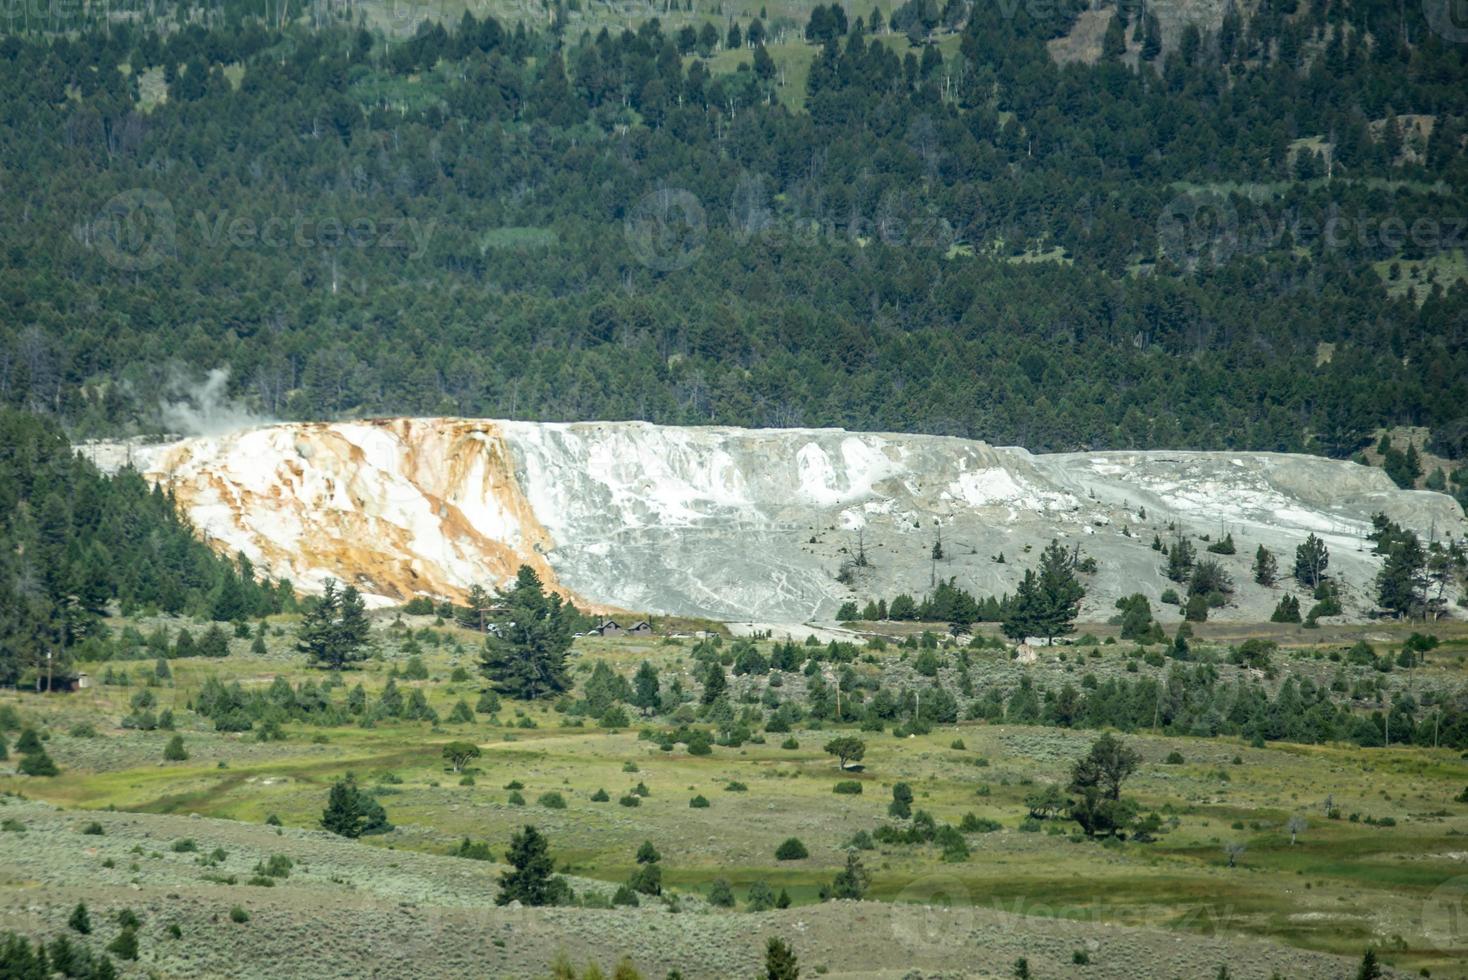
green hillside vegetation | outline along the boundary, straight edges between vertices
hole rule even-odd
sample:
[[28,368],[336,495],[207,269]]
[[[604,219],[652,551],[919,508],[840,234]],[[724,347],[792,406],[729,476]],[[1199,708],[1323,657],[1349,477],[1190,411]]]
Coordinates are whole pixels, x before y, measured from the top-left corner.
[[[280,418],[442,412],[544,419],[640,418],[669,423],[809,424],[970,435],[1042,449],[1155,447],[1297,449],[1349,456],[1381,425],[1430,426],[1443,456],[1462,460],[1467,367],[1462,339],[1461,231],[1448,218],[1465,212],[1463,45],[1445,43],[1413,10],[1374,0],[1337,8],[1266,0],[1246,23],[1230,18],[1216,36],[1186,31],[1170,54],[1056,66],[1044,43],[1068,30],[1074,9],[949,5],[884,11],[884,26],[821,7],[782,34],[788,68],[784,89],[751,49],[651,18],[629,29],[531,29],[474,15],[394,40],[333,21],[264,26],[242,4],[224,3],[217,24],[160,33],[151,18],[71,35],[18,32],[4,39],[0,155],[9,182],[0,222],[0,284],[8,310],[0,329],[0,398],[91,433],[168,428],[157,404],[204,368],[229,368],[229,395],[258,412]],[[144,110],[139,80],[159,76],[167,96]],[[1143,51],[1151,26],[1137,17],[1124,26]]]

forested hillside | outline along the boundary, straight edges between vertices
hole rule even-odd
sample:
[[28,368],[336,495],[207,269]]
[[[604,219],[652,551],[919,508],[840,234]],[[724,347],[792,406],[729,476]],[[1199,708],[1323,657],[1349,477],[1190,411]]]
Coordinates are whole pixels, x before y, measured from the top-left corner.
[[47,677],[65,678],[73,659],[95,659],[109,633],[103,619],[111,605],[126,613],[157,611],[239,621],[294,607],[294,594],[288,582],[274,584],[258,578],[244,557],[235,564],[214,554],[177,515],[173,500],[157,486],[150,487],[132,470],[107,478],[72,450],[54,422],[0,408],[0,685],[43,686]]
[[158,399],[208,369],[229,368],[230,395],[266,417],[439,413],[543,419],[642,418],[663,423],[808,424],[966,435],[1038,449],[1164,447],[1284,449],[1350,455],[1381,425],[1428,425],[1443,457],[1468,456],[1468,287],[1460,280],[1468,203],[1468,47],[1410,3],[1262,1],[1252,13],[1162,45],[1153,16],[1130,4],[1114,15],[1097,64],[1054,64],[1045,43],[1068,32],[1082,4],[908,6],[866,14],[818,7],[805,32],[813,57],[800,99],[790,100],[751,20],[719,21],[714,39],[648,21],[622,32],[537,31],[472,16],[397,43],[351,22],[260,15],[259,4],[228,2],[194,24],[121,16],[70,34],[13,28],[0,45],[0,401],[53,415],[84,435],[162,428]]

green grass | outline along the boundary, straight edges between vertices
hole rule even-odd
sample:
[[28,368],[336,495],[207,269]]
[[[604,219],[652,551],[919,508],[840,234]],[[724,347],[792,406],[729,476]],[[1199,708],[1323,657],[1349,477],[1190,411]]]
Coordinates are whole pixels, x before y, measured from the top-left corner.
[[[910,901],[914,881],[955,880],[975,903],[1029,915],[1255,935],[1308,948],[1350,955],[1368,938],[1406,937],[1399,965],[1431,965],[1435,976],[1447,975],[1441,956],[1415,937],[1408,912],[1462,868],[1448,855],[1467,850],[1468,808],[1450,801],[1468,780],[1457,752],[1416,748],[1365,751],[1340,745],[1251,748],[1240,740],[1126,735],[1147,761],[1126,788],[1144,810],[1177,817],[1180,825],[1156,843],[1108,847],[1047,833],[1020,833],[1025,797],[1040,782],[1063,780],[1068,762],[1083,752],[1094,732],[965,723],[911,739],[867,732],[862,773],[842,773],[821,748],[833,729],[797,731],[799,750],[780,749],[784,735],[701,757],[660,749],[631,730],[579,727],[547,705],[505,702],[497,724],[392,723],[370,729],[287,724],[285,741],[260,743],[250,733],[221,735],[185,707],[208,676],[264,687],[278,672],[293,682],[324,676],[300,664],[287,621],[265,656],[249,656],[242,640],[224,661],[172,660],[173,680],[155,689],[161,707],[172,706],[191,756],[187,762],[160,764],[168,732],[132,733],[115,727],[137,687],[98,686],[70,695],[0,695],[51,734],[48,750],[64,771],[52,780],[0,775],[0,787],[75,809],[221,817],[258,824],[273,812],[289,827],[315,828],[331,782],[351,770],[365,787],[386,786],[381,800],[399,831],[366,844],[445,854],[464,837],[487,841],[498,854],[515,828],[534,822],[551,837],[557,861],[582,876],[613,882],[626,880],[637,845],[650,838],[662,852],[667,887],[702,894],[716,877],[729,878],[741,902],[750,884],[761,879],[801,903],[812,902],[841,864],[845,840],[883,824],[893,782],[911,783],[916,807],[954,825],[968,812],[1003,825],[996,833],[969,835],[970,860],[948,865],[932,846],[886,846],[863,853],[876,899]],[[580,682],[598,658],[628,677],[645,658],[692,691],[690,641],[585,638],[577,640],[571,674]],[[422,688],[442,717],[459,698],[475,703],[481,682],[447,680],[456,665],[475,670],[475,635],[445,626],[439,644],[422,643],[431,680],[397,683]],[[381,651],[345,681],[375,694],[405,657],[393,632],[379,627]],[[470,768],[476,785],[463,787],[439,756],[443,742],[468,738],[484,751]],[[1397,819],[1392,829],[1325,819],[1320,803],[1330,793],[1342,812]],[[1461,679],[1463,668],[1452,654],[1441,654],[1417,678]],[[773,847],[791,834],[806,841],[809,859],[777,863]],[[975,678],[1009,667],[1007,656],[986,652],[975,655]],[[1294,813],[1307,814],[1309,825],[1293,848],[1281,825]],[[1249,846],[1236,869],[1227,868],[1222,843],[1235,839]],[[651,791],[636,810],[615,802],[640,781]],[[65,733],[83,718],[97,727],[97,739],[73,738]],[[837,780],[861,778],[862,795],[833,794]],[[566,798],[565,810],[537,806],[539,795],[553,790]],[[1082,669],[1119,667],[1117,648],[1107,648],[1100,666],[1089,660]],[[508,804],[510,780],[523,782],[524,807]],[[112,666],[145,675],[151,660]],[[1302,647],[1296,666],[1314,669],[1319,663]],[[1381,920],[1338,917],[1383,909]],[[517,708],[539,727],[515,728]],[[707,810],[687,806],[696,793],[711,800]],[[1181,766],[1162,762],[1175,749],[1188,760]],[[880,658],[894,664],[904,652],[891,646]],[[608,803],[591,802],[598,788],[611,794]],[[748,792],[725,791],[737,779]],[[96,679],[107,666],[88,665]]]

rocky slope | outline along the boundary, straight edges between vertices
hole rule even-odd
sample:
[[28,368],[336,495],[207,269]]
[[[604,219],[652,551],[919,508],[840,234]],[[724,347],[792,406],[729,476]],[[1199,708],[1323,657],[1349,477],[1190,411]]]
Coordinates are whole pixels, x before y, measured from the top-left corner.
[[[392,419],[341,423],[283,424],[131,450],[131,459],[148,477],[173,488],[183,509],[206,539],[310,590],[330,576],[351,582],[383,604],[418,594],[460,596],[471,583],[498,584],[527,561],[547,579],[594,606],[716,617],[791,622],[831,616],[843,600],[925,592],[935,578],[952,578],[978,595],[1012,590],[1024,567],[1051,537],[1079,545],[1098,562],[1086,606],[1090,618],[1106,618],[1117,596],[1139,590],[1156,599],[1168,585],[1151,544],[1154,534],[1234,535],[1239,554],[1221,559],[1238,583],[1237,601],[1217,618],[1265,619],[1283,590],[1254,587],[1247,571],[1256,544],[1274,549],[1287,569],[1295,546],[1312,531],[1326,540],[1352,616],[1364,615],[1377,562],[1362,545],[1371,515],[1379,510],[1426,535],[1463,535],[1463,511],[1446,495],[1397,490],[1380,470],[1312,457],[1265,453],[1123,452],[1045,455],[953,438],[841,431],[663,427],[634,422],[557,424],[457,419]],[[847,586],[836,575],[860,548],[870,559]],[[940,539],[944,558],[930,559]]]

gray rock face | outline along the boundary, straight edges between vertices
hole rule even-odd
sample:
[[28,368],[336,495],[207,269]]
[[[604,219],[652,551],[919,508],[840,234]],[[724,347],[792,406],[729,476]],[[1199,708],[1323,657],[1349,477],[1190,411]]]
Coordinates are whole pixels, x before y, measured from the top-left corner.
[[[1100,567],[1090,578],[1085,618],[1105,619],[1117,597],[1139,591],[1156,600],[1167,586],[1152,538],[1233,534],[1238,554],[1217,557],[1237,582],[1235,601],[1214,618],[1264,620],[1291,582],[1269,590],[1253,584],[1248,570],[1257,544],[1272,549],[1287,573],[1296,547],[1311,532],[1325,540],[1351,616],[1364,616],[1379,560],[1368,554],[1364,538],[1377,511],[1428,537],[1464,534],[1463,510],[1447,495],[1397,490],[1380,470],[1312,457],[1266,453],[1121,452],[1044,455],[955,438],[826,430],[663,427],[634,422],[555,424],[448,419],[399,419],[368,422],[276,426],[133,451],[147,473],[174,486],[181,505],[206,537],[310,588],[332,574],[390,602],[415,592],[456,595],[473,582],[499,583],[524,559],[583,599],[604,606],[726,619],[792,622],[830,618],[842,601],[922,593],[941,577],[981,595],[1012,591],[1024,568],[1051,538],[1080,546]],[[860,550],[868,557],[844,585],[836,575]],[[939,539],[944,557],[930,558]]]

